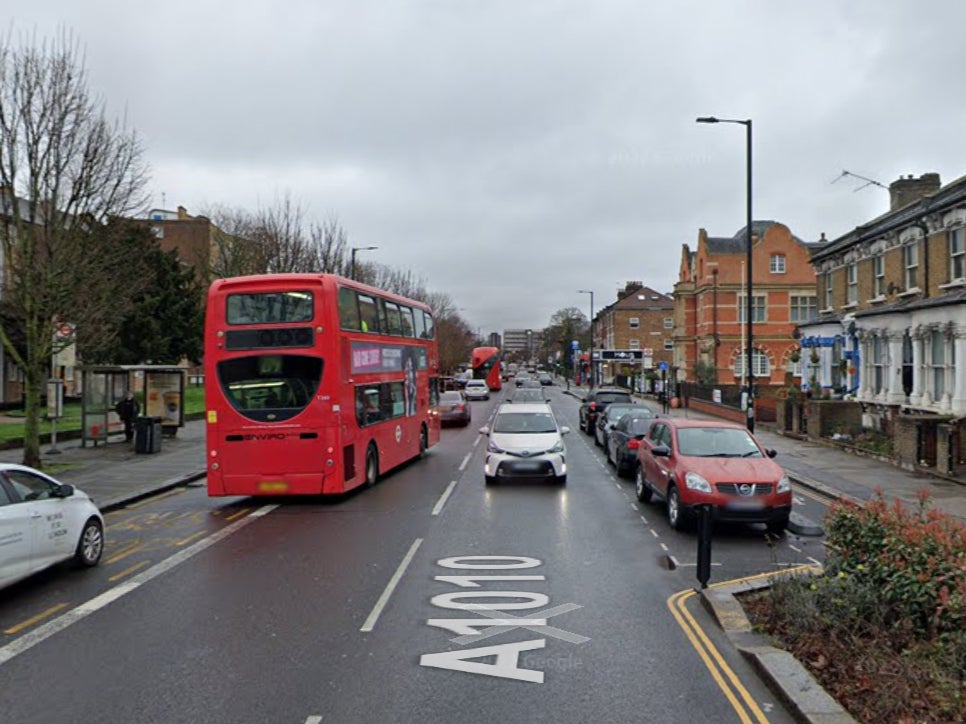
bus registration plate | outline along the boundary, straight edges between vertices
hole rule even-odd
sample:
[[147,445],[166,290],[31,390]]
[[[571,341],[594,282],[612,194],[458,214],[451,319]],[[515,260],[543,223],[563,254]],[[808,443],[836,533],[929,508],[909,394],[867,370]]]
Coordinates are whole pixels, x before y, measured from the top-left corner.
[[266,493],[282,493],[288,491],[288,483],[284,481],[263,481],[259,483],[259,492]]

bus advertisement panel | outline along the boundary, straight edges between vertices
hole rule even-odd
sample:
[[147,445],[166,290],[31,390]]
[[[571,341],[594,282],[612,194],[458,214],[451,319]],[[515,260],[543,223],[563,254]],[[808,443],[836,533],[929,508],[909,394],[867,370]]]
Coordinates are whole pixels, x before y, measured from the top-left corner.
[[495,347],[481,347],[473,349],[471,360],[473,379],[485,379],[490,390],[498,392],[502,387],[500,368],[500,349]]
[[423,453],[439,441],[438,396],[438,357],[433,316],[427,305],[336,276],[320,274],[275,274],[216,280],[209,289],[205,327],[207,478],[209,496],[256,495],[338,494],[364,484],[372,485],[385,472]]

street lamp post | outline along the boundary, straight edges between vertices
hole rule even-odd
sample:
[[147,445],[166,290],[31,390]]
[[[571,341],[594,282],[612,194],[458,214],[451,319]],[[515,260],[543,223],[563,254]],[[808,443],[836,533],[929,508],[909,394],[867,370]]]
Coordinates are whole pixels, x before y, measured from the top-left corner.
[[746,420],[749,431],[754,432],[754,415],[753,334],[753,275],[752,256],[753,250],[752,217],[752,119],[720,119],[716,117],[701,117],[696,119],[696,123],[728,123],[744,125],[746,129],[746,263],[747,277],[746,300],[747,345],[746,353],[747,393],[747,409]]
[[355,272],[356,266],[355,260],[357,251],[366,251],[379,249],[377,246],[369,246],[365,247],[352,247],[350,254],[350,278],[355,280]]
[[594,348],[594,342],[593,338],[594,334],[594,292],[591,290],[578,290],[578,293],[585,293],[590,295],[590,348],[589,352],[590,374],[589,388],[593,389],[595,382],[595,372],[593,356]]

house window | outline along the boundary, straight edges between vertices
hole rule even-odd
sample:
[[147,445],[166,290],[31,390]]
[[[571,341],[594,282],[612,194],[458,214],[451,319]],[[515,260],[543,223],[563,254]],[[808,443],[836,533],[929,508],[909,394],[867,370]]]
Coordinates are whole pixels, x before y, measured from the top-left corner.
[[932,396],[934,401],[939,401],[945,392],[945,339],[943,333],[938,330],[933,330],[930,337],[930,359]]
[[[753,352],[753,358],[752,362],[753,374],[754,378],[768,378],[771,374],[770,364],[768,355],[760,350],[756,349]],[[747,357],[747,351],[745,348],[740,355],[735,358],[734,372],[736,377],[743,377],[745,373],[745,364]]]
[[664,342],[664,349],[667,350],[673,350],[674,348],[674,344],[673,339],[665,339]]
[[663,327],[666,329],[673,329],[674,325],[674,321],[672,317],[666,317],[663,321]]
[[[753,308],[752,315],[754,323],[765,322],[766,320],[765,310],[766,298],[764,295],[755,295],[753,298]],[[739,296],[739,322],[746,322],[745,308],[747,300],[745,296]]]
[[884,339],[881,336],[877,335],[873,337],[872,346],[873,386],[873,392],[877,394],[884,389],[885,369],[886,364]]
[[966,276],[966,257],[964,257],[964,227],[959,228],[948,231],[950,258],[950,281],[963,280]]
[[637,338],[629,338],[629,349],[636,350],[640,349],[640,340]]
[[880,253],[873,258],[873,291],[876,298],[884,295],[886,290],[885,281],[885,277],[884,254]]
[[817,300],[815,296],[793,296],[790,296],[790,321],[795,322],[804,322],[817,318],[818,314],[817,304]]
[[825,273],[825,308],[829,309],[833,307],[833,278],[832,271],[830,270]]
[[918,243],[907,244],[903,249],[903,254],[905,274],[905,290],[908,291],[918,287]]
[[847,302],[850,303],[858,303],[858,284],[857,263],[853,262],[847,266]]
[[803,375],[803,363],[801,359],[794,362],[789,360],[786,366],[786,372],[792,375],[792,376],[801,378]]
[[639,317],[630,317],[629,320],[629,327],[632,329],[639,329]]
[[785,255],[777,254],[773,254],[770,258],[770,272],[777,274],[784,274],[786,270],[786,259]]

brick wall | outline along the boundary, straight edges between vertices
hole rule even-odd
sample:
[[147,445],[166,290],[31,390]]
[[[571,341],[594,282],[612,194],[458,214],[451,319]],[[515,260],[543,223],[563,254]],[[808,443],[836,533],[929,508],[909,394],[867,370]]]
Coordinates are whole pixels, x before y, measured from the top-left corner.
[[862,432],[862,407],[860,403],[835,400],[810,400],[806,403],[807,425],[807,433],[809,437],[819,438],[828,437],[837,432],[853,435]]

